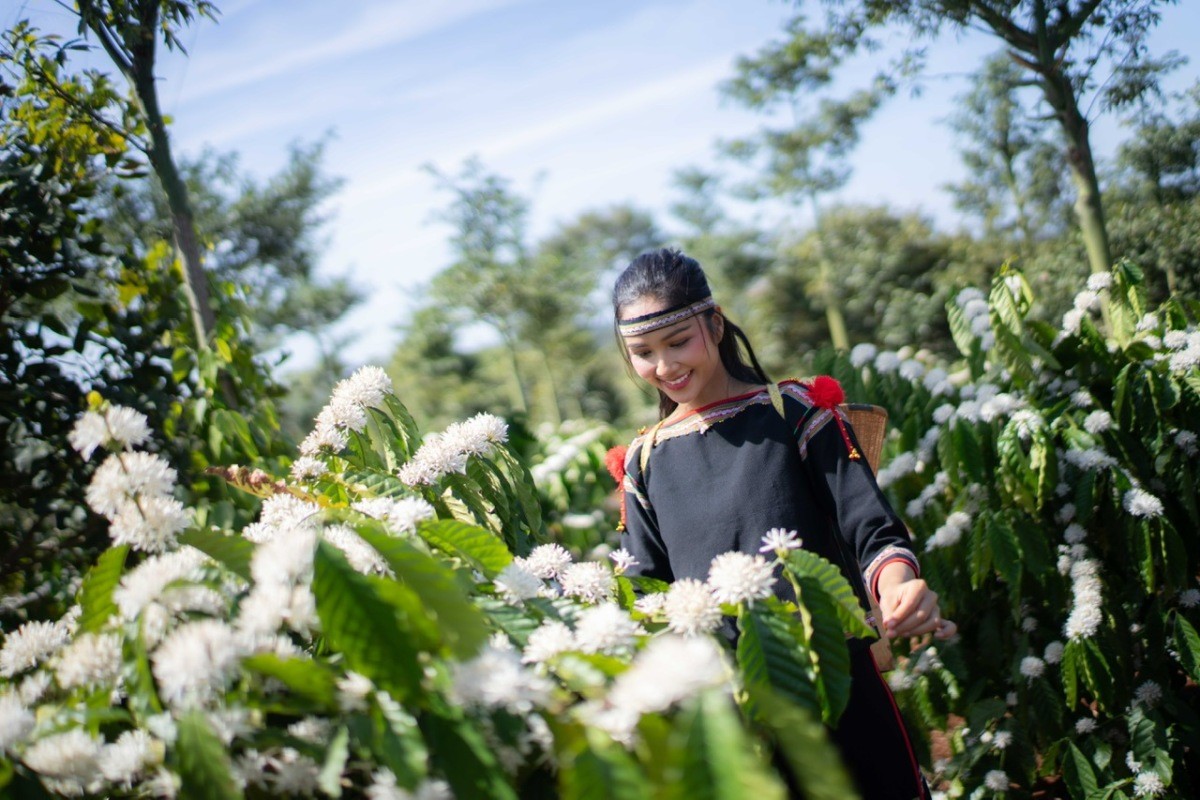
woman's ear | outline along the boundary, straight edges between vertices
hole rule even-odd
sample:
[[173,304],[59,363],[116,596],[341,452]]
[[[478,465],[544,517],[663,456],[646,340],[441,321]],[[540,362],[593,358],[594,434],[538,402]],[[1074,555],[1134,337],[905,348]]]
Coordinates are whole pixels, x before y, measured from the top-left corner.
[[710,320],[711,325],[710,330],[712,334],[714,342],[719,345],[722,340],[725,333],[725,321],[723,316],[719,310],[714,312]]

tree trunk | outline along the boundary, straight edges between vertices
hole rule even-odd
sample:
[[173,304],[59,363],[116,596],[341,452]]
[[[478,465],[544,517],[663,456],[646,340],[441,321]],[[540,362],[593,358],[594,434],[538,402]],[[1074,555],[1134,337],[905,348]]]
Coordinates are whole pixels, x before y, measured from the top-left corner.
[[1090,144],[1088,123],[1079,109],[1074,90],[1068,77],[1056,69],[1052,72],[1047,69],[1040,82],[1045,97],[1054,110],[1067,143],[1067,155],[1070,174],[1077,193],[1074,209],[1079,222],[1092,273],[1108,273],[1112,266],[1112,257],[1107,233],[1100,189]]
[[834,288],[833,277],[833,267],[827,255],[821,211],[815,194],[810,194],[810,200],[814,213],[814,224],[818,256],[819,294],[824,305],[831,342],[835,349],[846,351],[850,350],[850,344],[840,300]]
[[186,186],[171,155],[169,138],[159,105],[156,88],[152,73],[152,65],[136,63],[132,77],[135,91],[145,115],[151,146],[148,154],[152,167],[164,190],[171,215],[175,246],[183,267],[184,287],[199,349],[208,349],[210,337],[215,326],[215,318],[209,295],[206,275],[203,268],[202,256]]
[[551,396],[550,410],[552,414],[552,421],[557,424],[561,424],[564,418],[561,405],[561,400],[558,388],[558,384],[551,366],[550,361],[544,349],[539,348],[538,353],[543,365],[543,372],[548,382],[550,390]]

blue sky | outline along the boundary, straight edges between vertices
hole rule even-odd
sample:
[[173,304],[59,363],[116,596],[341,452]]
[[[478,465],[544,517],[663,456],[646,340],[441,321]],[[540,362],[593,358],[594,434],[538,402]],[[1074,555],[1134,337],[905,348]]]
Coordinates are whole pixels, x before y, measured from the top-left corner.
[[[666,218],[672,172],[687,165],[726,168],[715,156],[714,141],[751,132],[762,120],[722,99],[716,85],[731,76],[733,61],[777,36],[793,6],[776,0],[359,0],[333,3],[293,0],[234,0],[220,3],[220,21],[200,24],[183,35],[191,57],[163,58],[161,94],[174,120],[172,138],[179,152],[195,154],[206,146],[239,153],[243,167],[263,176],[283,165],[289,143],[334,134],[327,148],[327,172],[346,181],[330,205],[329,246],[321,269],[350,276],[369,296],[343,329],[354,338],[347,356],[355,362],[386,359],[415,291],[449,260],[446,227],[431,218],[447,201],[420,166],[429,162],[450,173],[473,154],[533,199],[533,234],[540,235],[585,210],[628,201]],[[948,227],[958,223],[942,185],[961,175],[953,139],[944,122],[969,73],[994,44],[974,35],[941,42],[930,51],[932,77],[920,98],[897,97],[869,124],[853,160],[855,174],[840,198],[926,211]],[[1185,2],[1167,11],[1152,48],[1190,53],[1200,33],[1200,3]],[[5,24],[24,11],[49,30],[71,22],[49,0],[25,0],[15,12],[0,13]],[[1102,121],[1095,134],[1099,152],[1110,152],[1120,132]],[[1195,80],[1198,64],[1190,64],[1175,77],[1180,86]],[[304,363],[306,347],[297,342],[297,363]]]

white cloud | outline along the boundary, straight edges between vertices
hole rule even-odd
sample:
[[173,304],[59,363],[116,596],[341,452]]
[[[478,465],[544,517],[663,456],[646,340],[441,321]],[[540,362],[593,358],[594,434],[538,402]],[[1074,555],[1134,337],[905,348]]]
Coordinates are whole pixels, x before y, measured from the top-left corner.
[[343,27],[330,31],[319,26],[289,27],[286,11],[276,18],[264,37],[248,48],[244,42],[236,48],[197,54],[181,100],[190,102],[318,65],[328,67],[345,58],[417,38],[463,22],[476,15],[514,4],[524,0],[457,0],[453,2],[429,2],[421,0],[384,0],[366,6],[347,4],[327,4],[340,17],[345,9],[354,8],[358,13],[345,17]]

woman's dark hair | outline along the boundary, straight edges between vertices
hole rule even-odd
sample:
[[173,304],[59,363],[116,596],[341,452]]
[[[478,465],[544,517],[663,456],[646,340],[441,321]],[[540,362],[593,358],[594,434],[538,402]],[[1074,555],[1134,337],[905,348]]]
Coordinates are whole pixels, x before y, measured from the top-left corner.
[[[644,253],[634,258],[617,279],[613,289],[614,327],[618,342],[623,342],[616,324],[620,322],[622,309],[642,299],[651,298],[664,309],[673,308],[702,300],[711,294],[705,274],[697,261],[674,249],[664,248]],[[744,331],[725,316],[724,320],[725,334],[718,344],[718,354],[725,369],[734,379],[747,383],[770,383],[769,379],[759,363]],[[660,419],[666,418],[678,405],[659,389]],[[711,333],[715,330],[713,321],[718,309],[711,309],[701,314]]]

